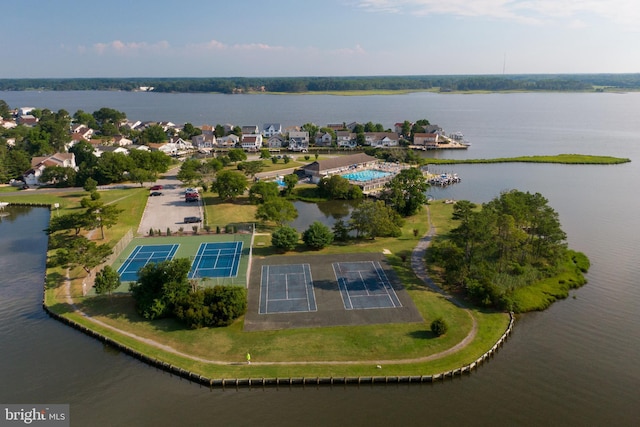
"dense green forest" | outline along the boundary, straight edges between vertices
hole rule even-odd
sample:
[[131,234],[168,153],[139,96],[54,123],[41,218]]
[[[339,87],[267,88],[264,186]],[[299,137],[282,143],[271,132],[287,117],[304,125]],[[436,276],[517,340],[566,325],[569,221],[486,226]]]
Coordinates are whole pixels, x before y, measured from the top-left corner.
[[242,93],[258,91],[292,93],[338,91],[406,90],[473,91],[583,91],[608,90],[631,90],[640,89],[640,74],[552,74],[547,75],[466,75],[444,76],[429,75],[419,76],[308,77],[258,77],[244,78],[238,77],[216,78],[81,78],[59,79],[0,79],[0,91],[38,90],[118,90],[129,91],[136,90],[140,87],[153,87],[155,92],[199,92]]

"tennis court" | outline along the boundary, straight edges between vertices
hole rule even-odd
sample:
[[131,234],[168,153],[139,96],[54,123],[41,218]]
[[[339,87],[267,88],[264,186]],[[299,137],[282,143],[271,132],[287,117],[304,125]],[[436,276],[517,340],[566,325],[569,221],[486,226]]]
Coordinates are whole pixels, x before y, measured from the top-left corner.
[[238,273],[239,263],[243,248],[243,241],[234,241],[232,242],[211,242],[201,243],[196,254],[192,259],[191,269],[188,274],[188,278],[196,278],[211,277],[215,278],[226,277],[236,277]]
[[156,263],[173,259],[174,256],[180,245],[178,244],[164,244],[162,245],[139,245],[135,247],[117,271],[120,276],[122,282],[135,282],[138,278],[138,270],[149,263]]
[[317,311],[316,302],[311,273],[310,264],[286,264],[284,265],[263,265],[262,268],[260,291],[259,314],[305,312],[313,312]]
[[346,310],[363,309],[392,308],[403,307],[397,295],[379,262],[369,261],[363,262],[337,262],[333,263],[333,267],[335,275],[345,308]]

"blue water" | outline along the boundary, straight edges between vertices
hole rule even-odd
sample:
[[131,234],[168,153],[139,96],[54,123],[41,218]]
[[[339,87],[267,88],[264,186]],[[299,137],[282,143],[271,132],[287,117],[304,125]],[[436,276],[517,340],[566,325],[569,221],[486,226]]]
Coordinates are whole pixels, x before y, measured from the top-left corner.
[[342,177],[352,181],[365,182],[384,177],[389,175],[392,173],[376,170],[363,170],[342,175]]

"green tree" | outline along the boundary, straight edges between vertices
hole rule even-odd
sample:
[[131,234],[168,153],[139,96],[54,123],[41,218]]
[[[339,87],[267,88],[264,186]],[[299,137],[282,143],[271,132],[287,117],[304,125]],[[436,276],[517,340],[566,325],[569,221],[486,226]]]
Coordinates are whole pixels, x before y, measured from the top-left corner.
[[89,218],[89,224],[88,228],[94,228],[99,227],[101,231],[101,238],[104,239],[104,227],[108,229],[117,224],[119,216],[123,211],[115,205],[106,205],[99,201],[95,201],[93,205],[87,209],[87,214]]
[[272,245],[277,248],[286,251],[293,250],[296,246],[299,240],[299,235],[297,231],[293,228],[288,226],[281,226],[275,230],[272,234]]
[[249,190],[249,199],[251,203],[256,204],[264,203],[267,200],[273,198],[278,197],[279,192],[277,183],[270,181],[259,181],[254,183]]
[[158,263],[150,263],[141,268],[138,273],[138,280],[129,287],[136,304],[136,310],[145,318],[151,320],[169,316],[173,313],[175,304],[189,294],[190,286],[187,276],[191,266],[189,259],[185,258],[179,258]]
[[269,159],[271,158],[271,154],[267,148],[263,148],[261,149],[260,150],[260,159]]
[[133,165],[131,160],[127,155],[120,153],[104,152],[98,159],[93,178],[97,180],[100,185],[115,183],[125,181],[125,172],[131,170]]
[[251,161],[245,162],[238,164],[238,169],[243,171],[245,175],[253,177],[258,173],[260,173],[265,167],[264,163],[260,159],[255,161]]
[[432,322],[430,326],[431,331],[438,337],[444,335],[448,330],[448,325],[445,320],[441,317],[440,317],[432,321]]
[[137,182],[142,187],[145,182],[153,182],[157,179],[157,175],[152,171],[146,169],[138,168],[134,168],[129,171],[129,179],[133,182]]
[[293,203],[286,199],[279,197],[266,199],[262,204],[258,206],[256,213],[256,219],[263,221],[272,221],[281,226],[286,222],[291,221],[298,217],[298,213]]
[[200,171],[200,161],[196,159],[186,159],[182,164],[177,174],[177,178],[185,184],[190,185],[199,180],[202,179],[202,174]]
[[372,239],[379,237],[399,237],[401,234],[402,219],[397,212],[385,205],[383,201],[379,200],[374,201],[370,200],[364,200],[353,210],[350,221],[351,228],[357,232],[357,236]]
[[218,193],[219,197],[223,200],[230,199],[234,199],[238,196],[242,195],[247,188],[247,181],[245,176],[238,172],[226,170],[218,172],[216,179],[212,184],[212,190]]
[[429,186],[426,179],[421,171],[416,168],[402,169],[397,175],[395,175],[389,182],[385,184],[385,191],[383,194],[383,199],[400,214],[406,217],[416,214],[427,201],[426,191]]
[[103,263],[112,252],[111,248],[106,244],[98,245],[94,242],[90,241],[83,236],[76,236],[66,243],[66,246],[57,250],[50,261],[53,266],[58,266],[69,267],[75,265],[82,267],[86,273],[90,273],[91,269]]
[[93,178],[89,177],[85,182],[83,186],[83,189],[88,192],[92,192],[97,190],[97,180],[96,182]]
[[44,169],[39,179],[40,183],[46,183],[55,185],[57,187],[70,187],[75,185],[76,179],[76,172],[74,168],[68,167],[56,166],[50,166]]
[[101,270],[96,274],[94,286],[97,294],[101,294],[106,293],[110,295],[116,289],[120,286],[121,282],[119,274],[111,267],[107,265]]
[[151,125],[142,131],[142,133],[140,136],[140,140],[144,143],[161,143],[168,140],[167,134],[164,130],[161,125]]
[[59,231],[74,230],[77,237],[81,230],[89,226],[90,222],[90,217],[84,212],[73,212],[66,214],[52,216],[49,223],[49,227],[45,231],[50,235]]
[[238,148],[238,149],[234,148],[229,150],[227,155],[232,162],[236,163],[241,161],[245,161],[247,159],[247,155],[246,154],[243,150]]
[[236,319],[246,313],[247,305],[247,294],[245,288],[238,286],[225,286],[217,285],[212,288],[200,289],[193,291],[186,296],[181,298],[175,305],[174,311],[177,318],[186,323],[190,328],[194,329],[204,327],[213,327],[228,326]]
[[5,100],[0,100],[0,116],[4,119],[9,119],[11,116],[11,110],[9,106],[6,102]]
[[294,189],[298,182],[298,177],[294,172],[293,174],[289,174],[284,176],[283,181],[285,183],[285,187],[283,191],[284,195],[287,196],[291,195]]
[[325,225],[318,221],[314,221],[309,227],[308,229],[304,231],[302,235],[302,239],[306,245],[313,249],[319,250],[329,245],[333,242],[334,236],[330,229]]
[[334,239],[338,241],[347,241],[349,238],[349,233],[350,229],[345,221],[339,218],[334,224],[333,229]]

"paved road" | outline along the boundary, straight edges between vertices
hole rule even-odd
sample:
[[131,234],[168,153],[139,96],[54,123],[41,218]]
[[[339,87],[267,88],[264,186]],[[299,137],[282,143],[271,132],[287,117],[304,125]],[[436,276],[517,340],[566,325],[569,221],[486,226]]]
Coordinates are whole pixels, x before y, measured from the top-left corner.
[[184,195],[185,189],[180,181],[176,178],[177,168],[168,172],[165,177],[148,186],[161,185],[164,187],[161,191],[164,195],[160,196],[149,197],[147,203],[138,231],[138,235],[147,235],[150,229],[159,230],[164,234],[168,227],[172,233],[178,232],[180,228],[190,232],[195,224],[202,227],[202,223],[198,224],[184,223],[184,218],[190,216],[197,216],[203,219],[203,212],[201,201],[197,202],[185,202]]

